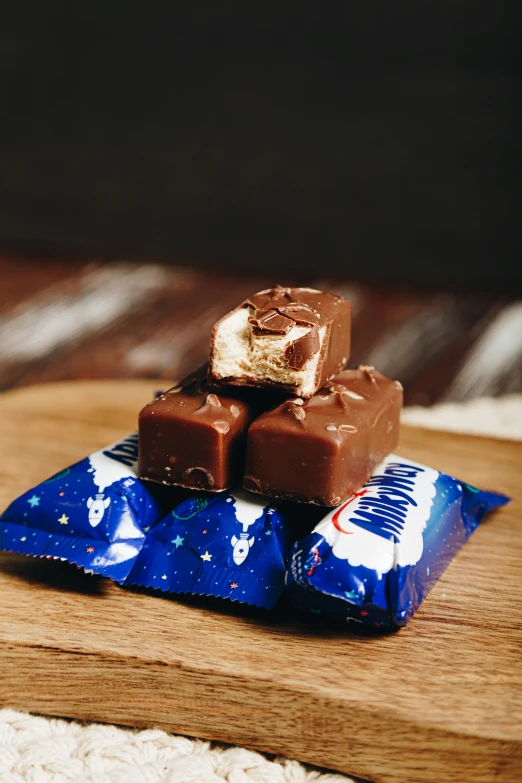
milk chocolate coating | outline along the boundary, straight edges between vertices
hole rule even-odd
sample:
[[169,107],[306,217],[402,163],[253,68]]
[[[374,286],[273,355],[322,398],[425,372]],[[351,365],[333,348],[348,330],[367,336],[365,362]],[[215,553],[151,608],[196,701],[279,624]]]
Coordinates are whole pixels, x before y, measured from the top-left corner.
[[202,379],[197,378],[169,390],[144,407],[139,416],[139,446],[138,469],[140,478],[162,483],[217,492],[227,489],[240,482],[247,426],[258,411],[255,405],[238,397],[213,392]]
[[338,375],[309,400],[291,400],[262,415],[251,424],[248,433],[244,480],[245,489],[273,497],[330,506],[338,505],[366,482],[374,469],[397,446],[399,435],[399,420],[403,396],[401,384],[387,378],[372,367],[362,366],[357,369],[346,370]]
[[284,288],[279,285],[274,288],[255,294],[244,303],[252,306],[254,313],[249,319],[255,335],[273,334],[287,334],[294,325],[314,326],[320,323],[323,313],[317,310],[318,301],[317,294],[324,298],[330,296],[315,291],[311,303],[305,300],[310,298],[310,289]]
[[[298,394],[299,390],[295,385],[246,375],[222,378],[213,373],[214,339],[217,327],[239,309],[248,308],[252,311],[248,320],[256,337],[286,335],[296,325],[310,327],[310,332],[290,343],[284,354],[288,367],[301,371],[308,361],[321,352],[315,375],[314,392],[346,365],[350,354],[351,326],[351,305],[345,298],[307,288],[288,288],[277,286],[253,295],[219,321],[212,332],[208,379],[210,383],[217,385],[268,387],[292,394]],[[321,346],[319,335],[322,327],[327,330]]]

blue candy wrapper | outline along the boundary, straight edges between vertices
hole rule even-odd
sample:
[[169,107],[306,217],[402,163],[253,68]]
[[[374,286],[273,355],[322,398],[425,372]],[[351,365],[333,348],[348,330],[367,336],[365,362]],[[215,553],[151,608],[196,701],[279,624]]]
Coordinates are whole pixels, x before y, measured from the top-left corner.
[[95,573],[123,583],[143,545],[147,531],[171,508],[175,501],[163,488],[143,483],[137,477],[138,434],[135,433],[63,470],[19,497],[0,515],[0,549],[35,556],[47,556],[68,561]]
[[285,581],[295,601],[313,613],[335,616],[351,623],[369,624],[391,630],[405,625],[487,512],[510,501],[506,496],[476,489],[448,475],[398,456],[390,455],[376,469],[369,481],[347,501],[327,514],[309,535],[296,542],[292,549]]
[[239,491],[214,494],[196,493],[189,496],[150,531],[127,580],[127,584],[160,589],[165,592],[203,595],[229,599],[269,609],[275,605],[283,590],[286,563],[285,556],[291,543],[283,513],[266,499]]

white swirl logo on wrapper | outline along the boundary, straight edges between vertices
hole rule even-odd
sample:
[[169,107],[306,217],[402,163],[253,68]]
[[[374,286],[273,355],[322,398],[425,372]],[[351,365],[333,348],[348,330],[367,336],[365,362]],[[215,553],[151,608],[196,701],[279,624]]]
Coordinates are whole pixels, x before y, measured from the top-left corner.
[[395,455],[390,455],[376,469],[368,482],[348,500],[325,517],[316,527],[314,532],[323,536],[330,546],[335,557],[347,561],[353,567],[361,566],[376,571],[380,576],[395,568],[414,565],[420,560],[423,550],[423,532],[430,516],[435,492],[435,483],[439,475],[437,471]]

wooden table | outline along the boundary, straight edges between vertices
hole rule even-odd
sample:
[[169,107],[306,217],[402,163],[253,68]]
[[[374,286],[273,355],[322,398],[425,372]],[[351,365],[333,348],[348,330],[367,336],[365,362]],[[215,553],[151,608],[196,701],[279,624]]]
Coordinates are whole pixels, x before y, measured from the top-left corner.
[[441,400],[461,400],[480,395],[495,395],[522,390],[522,303],[498,295],[419,291],[403,288],[378,287],[321,278],[293,281],[280,277],[247,277],[159,263],[138,263],[4,258],[0,257],[0,389],[48,381],[102,378],[178,378],[206,360],[210,330],[215,321],[252,291],[278,282],[311,285],[342,294],[351,300],[354,314],[351,365],[363,362],[374,364],[383,372],[401,380],[406,389],[405,403],[428,404]]
[[[157,591],[123,590],[101,577],[91,577],[66,564],[8,553],[0,555],[0,705],[27,711],[136,726],[147,726],[232,743],[290,757],[384,783],[520,783],[522,776],[522,662],[520,655],[522,607],[522,495],[520,487],[522,444],[403,427],[398,453],[449,472],[482,487],[493,487],[513,497],[513,502],[484,521],[446,571],[408,626],[395,634],[368,634],[303,617],[283,603],[273,613],[251,610],[234,602],[159,596]],[[53,472],[133,430],[137,412],[149,398],[154,384],[148,381],[93,381],[14,389],[0,397],[0,427],[9,459],[1,466],[0,507]]]

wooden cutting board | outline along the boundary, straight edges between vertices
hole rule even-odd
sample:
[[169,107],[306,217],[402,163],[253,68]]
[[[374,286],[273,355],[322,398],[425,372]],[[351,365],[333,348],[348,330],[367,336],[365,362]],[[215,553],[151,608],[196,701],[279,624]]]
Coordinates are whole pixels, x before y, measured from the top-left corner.
[[[522,781],[522,444],[404,428],[400,452],[485,488],[494,488],[514,496],[514,503],[490,516],[460,553],[407,628],[391,636],[364,636],[305,621],[286,610],[273,614],[244,612],[228,602],[180,601],[124,590],[101,578],[89,576],[66,564],[5,554],[0,559],[0,704],[33,712],[137,726],[157,726],[173,732],[225,741],[284,755],[374,780],[395,783],[449,781],[455,782]],[[0,506],[61,468],[136,428],[136,412],[156,391],[154,381],[55,383],[12,391],[0,396]]]

